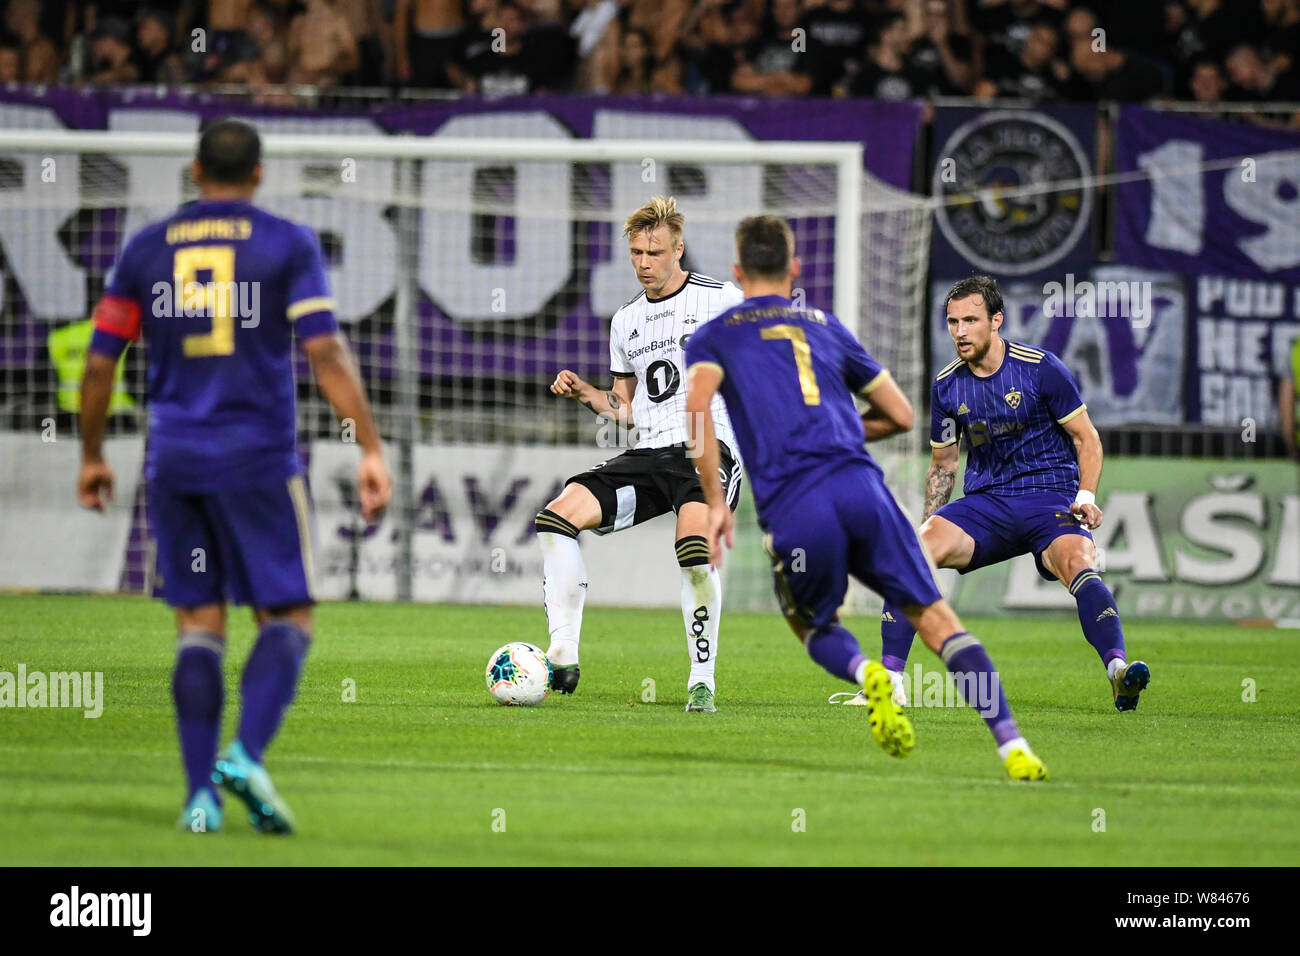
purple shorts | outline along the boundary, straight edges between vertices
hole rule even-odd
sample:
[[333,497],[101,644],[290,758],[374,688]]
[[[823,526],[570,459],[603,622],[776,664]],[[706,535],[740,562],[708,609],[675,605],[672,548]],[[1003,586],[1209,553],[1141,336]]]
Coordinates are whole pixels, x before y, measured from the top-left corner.
[[179,494],[150,482],[148,490],[149,517],[157,544],[157,589],[170,606],[185,608],[226,601],[274,609],[313,603],[313,550],[311,509],[303,477],[299,476],[245,489],[206,494]]
[[835,470],[795,493],[785,493],[759,518],[765,533],[764,543],[773,563],[776,592],[784,614],[815,629],[830,624],[845,599],[849,574],[896,606],[932,604],[942,598],[917,533],[875,470],[853,464]]
[[1032,553],[1040,575],[1047,580],[1058,579],[1043,566],[1041,555],[1056,538],[1070,534],[1092,538],[1091,533],[1069,509],[1074,499],[1065,493],[1052,492],[1006,495],[978,492],[953,501],[938,510],[936,514],[953,523],[973,538],[975,546],[971,562],[959,572],[964,573],[1001,562],[1025,553]]

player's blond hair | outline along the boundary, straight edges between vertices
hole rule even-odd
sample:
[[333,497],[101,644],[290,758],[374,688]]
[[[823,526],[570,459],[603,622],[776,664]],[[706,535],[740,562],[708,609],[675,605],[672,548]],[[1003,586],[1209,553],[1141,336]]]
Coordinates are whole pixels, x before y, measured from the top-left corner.
[[656,196],[629,216],[624,224],[623,235],[630,238],[643,232],[652,231],[661,226],[667,226],[674,247],[681,241],[684,227],[684,215],[677,209],[674,197]]

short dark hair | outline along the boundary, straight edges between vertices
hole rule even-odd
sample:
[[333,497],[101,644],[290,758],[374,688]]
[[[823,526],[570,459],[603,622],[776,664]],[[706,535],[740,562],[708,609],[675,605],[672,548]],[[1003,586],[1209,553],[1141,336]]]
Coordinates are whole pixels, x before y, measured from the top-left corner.
[[790,225],[784,218],[768,215],[746,217],[736,229],[736,249],[738,262],[745,275],[755,278],[784,279],[788,276],[794,252],[794,237]]
[[945,314],[948,304],[954,299],[959,299],[974,295],[982,296],[989,318],[1003,311],[1003,299],[996,282],[992,277],[985,275],[975,275],[958,280],[949,291],[944,301]]
[[233,118],[223,118],[207,125],[203,128],[198,147],[198,161],[205,175],[213,182],[227,184],[243,184],[251,179],[255,168],[261,161],[261,146],[259,134],[249,123]]

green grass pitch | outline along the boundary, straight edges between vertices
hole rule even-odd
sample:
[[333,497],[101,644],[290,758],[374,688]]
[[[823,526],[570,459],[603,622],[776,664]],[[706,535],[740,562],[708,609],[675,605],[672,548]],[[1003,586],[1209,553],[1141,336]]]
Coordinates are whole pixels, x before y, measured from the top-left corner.
[[[298,817],[299,833],[288,839],[257,836],[229,801],[225,830],[200,836],[175,832],[183,791],[169,692],[174,640],[169,612],[160,604],[126,597],[0,596],[0,671],[103,671],[105,706],[98,720],[72,710],[0,709],[0,864],[386,865],[755,864],[1295,865],[1300,862],[1300,641],[1293,632],[1204,623],[1129,623],[1128,647],[1152,665],[1153,683],[1136,713],[1115,713],[1100,665],[1072,617],[971,620],[999,668],[1019,724],[1048,765],[1053,779],[1037,786],[1007,782],[982,722],[969,708],[912,707],[919,745],[909,759],[890,759],[871,740],[863,709],[827,706],[827,695],[843,688],[809,660],[776,615],[723,614],[717,715],[684,714],[686,647],[677,612],[588,608],[584,622],[582,682],[578,694],[529,709],[499,707],[485,693],[483,673],[490,651],[509,640],[545,640],[541,609],[326,604],[319,609],[316,641],[293,709],[266,763]],[[243,609],[231,615],[225,742],[236,724],[238,674],[254,634]],[[870,653],[879,649],[876,621],[849,620]],[[919,646],[909,664],[936,671],[939,661]],[[1242,700],[1245,680],[1254,681],[1256,701]],[[355,682],[356,702],[343,701],[348,680]],[[647,678],[654,680],[655,701],[645,702]]]

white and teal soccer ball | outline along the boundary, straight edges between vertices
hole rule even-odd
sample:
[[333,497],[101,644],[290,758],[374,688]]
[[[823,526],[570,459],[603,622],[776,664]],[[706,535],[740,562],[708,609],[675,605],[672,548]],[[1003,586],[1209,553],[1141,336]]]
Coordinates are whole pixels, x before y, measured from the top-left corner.
[[487,665],[485,677],[488,691],[495,700],[504,705],[525,706],[535,706],[543,701],[550,692],[553,674],[552,668],[544,652],[539,648],[526,642],[513,642],[502,647],[493,653]]

